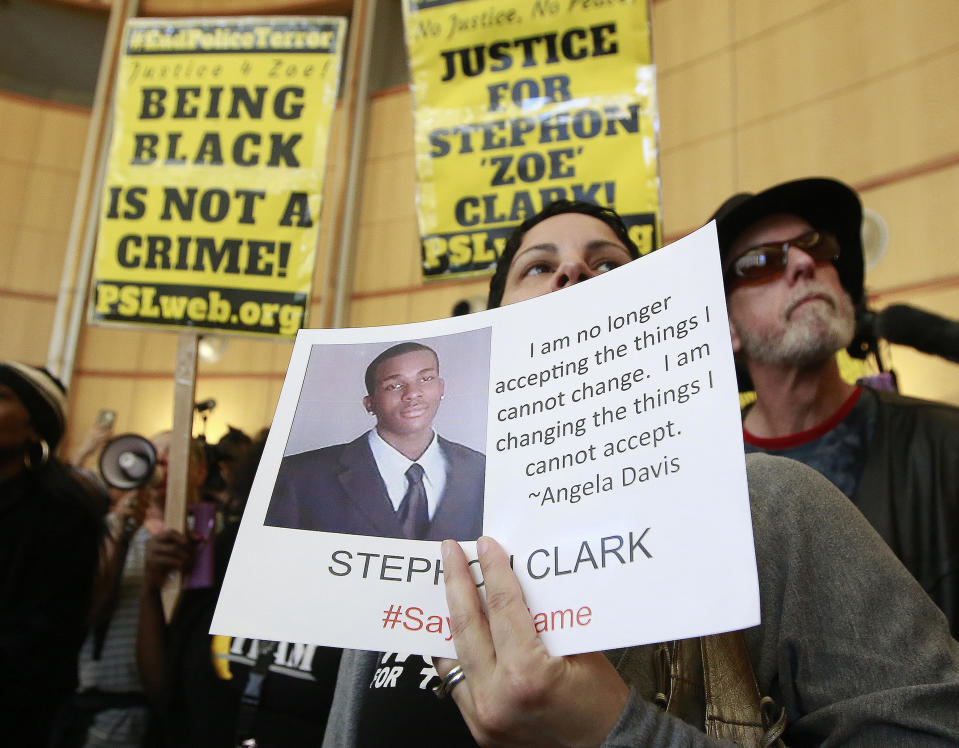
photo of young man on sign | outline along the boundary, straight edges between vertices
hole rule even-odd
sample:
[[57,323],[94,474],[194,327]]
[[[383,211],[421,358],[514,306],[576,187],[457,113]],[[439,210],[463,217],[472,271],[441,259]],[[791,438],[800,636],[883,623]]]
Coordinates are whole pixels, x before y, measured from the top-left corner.
[[[486,459],[480,442],[473,438],[473,448],[441,436],[433,426],[449,386],[441,374],[441,349],[451,359],[476,360],[466,352],[475,351],[474,344],[488,344],[488,330],[448,337],[445,346],[414,341],[358,346],[314,346],[303,394],[311,390],[336,394],[343,390],[332,385],[329,369],[336,366],[338,377],[362,382],[366,394],[353,400],[375,424],[350,441],[302,451],[302,442],[295,434],[302,411],[313,411],[314,403],[301,397],[287,449],[280,466],[264,524],[284,528],[421,540],[440,540],[450,537],[473,541],[482,534]],[[485,435],[486,396],[476,386],[487,386],[488,377],[474,377],[469,384],[459,376],[449,384],[470,396],[458,398],[469,412],[456,414],[460,422],[480,416]],[[361,364],[366,355],[366,367],[341,365],[344,360]],[[330,414],[331,409],[323,406],[319,412]]]

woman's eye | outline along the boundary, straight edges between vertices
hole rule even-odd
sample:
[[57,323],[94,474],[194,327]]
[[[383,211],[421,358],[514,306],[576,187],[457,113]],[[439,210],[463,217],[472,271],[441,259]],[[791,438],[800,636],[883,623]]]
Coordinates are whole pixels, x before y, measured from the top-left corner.
[[546,263],[535,263],[526,269],[523,274],[525,276],[542,274],[551,272],[552,268]]
[[604,273],[617,268],[621,266],[622,263],[619,260],[607,260],[599,264],[596,268],[597,272]]

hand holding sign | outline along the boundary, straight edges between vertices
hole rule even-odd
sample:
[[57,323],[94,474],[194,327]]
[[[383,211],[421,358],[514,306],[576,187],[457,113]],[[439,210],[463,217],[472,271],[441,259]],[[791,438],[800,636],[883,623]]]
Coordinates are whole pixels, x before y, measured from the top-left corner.
[[[603,653],[590,653],[553,658],[536,632],[521,589],[504,550],[492,538],[483,537],[476,543],[487,594],[485,614],[463,551],[454,541],[445,541],[442,546],[447,597],[456,652],[466,677],[451,693],[476,740],[481,744],[506,744],[599,745],[616,722],[629,695],[628,688]],[[439,674],[444,677],[455,664],[452,660],[438,659],[434,662]]]

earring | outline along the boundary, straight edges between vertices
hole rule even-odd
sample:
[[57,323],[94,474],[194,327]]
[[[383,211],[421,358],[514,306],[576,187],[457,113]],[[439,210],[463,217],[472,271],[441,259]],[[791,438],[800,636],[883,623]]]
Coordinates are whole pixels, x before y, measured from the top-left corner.
[[30,454],[30,448],[24,453],[24,464],[28,470],[33,470],[43,466],[49,461],[50,453],[50,449],[46,440],[41,438],[39,442],[41,453],[39,464],[34,464],[33,460]]

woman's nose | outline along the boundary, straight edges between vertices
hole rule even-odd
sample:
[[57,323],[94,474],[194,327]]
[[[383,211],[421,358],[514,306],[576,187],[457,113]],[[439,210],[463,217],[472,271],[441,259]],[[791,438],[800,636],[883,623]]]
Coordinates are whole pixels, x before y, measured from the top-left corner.
[[591,270],[587,264],[579,260],[571,260],[563,262],[559,265],[554,273],[553,278],[552,290],[559,290],[594,277],[595,273]]

